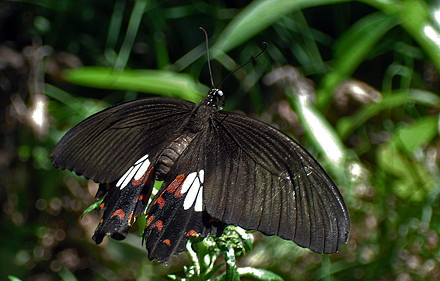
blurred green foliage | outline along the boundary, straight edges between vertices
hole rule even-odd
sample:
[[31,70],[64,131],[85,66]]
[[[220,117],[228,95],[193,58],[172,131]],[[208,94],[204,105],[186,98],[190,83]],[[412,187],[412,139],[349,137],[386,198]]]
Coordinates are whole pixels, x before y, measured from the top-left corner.
[[[245,280],[255,280],[256,272],[249,272],[249,268],[257,268],[270,279],[270,270],[286,280],[440,280],[440,258],[439,245],[440,215],[438,201],[440,186],[439,164],[440,52],[440,5],[432,0],[381,0],[347,1],[338,0],[200,1],[117,0],[113,1],[29,0],[0,2],[0,111],[1,115],[0,178],[1,229],[0,236],[0,279],[5,280],[8,275],[27,280],[163,280],[185,276],[190,268],[191,251],[173,258],[169,266],[148,261],[146,251],[140,244],[141,219],[124,242],[116,242],[106,238],[102,246],[94,246],[91,237],[100,217],[93,211],[80,220],[82,212],[93,203],[97,185],[69,172],[56,170],[51,166],[49,155],[55,144],[66,131],[91,114],[118,102],[154,94],[199,101],[210,87],[205,55],[204,37],[198,26],[203,26],[210,36],[214,80],[216,84],[230,72],[256,55],[263,48],[262,41],[269,44],[267,51],[254,62],[237,72],[220,86],[226,93],[226,110],[240,110],[276,126],[296,138],[327,168],[342,192],[351,215],[352,228],[349,242],[334,255],[318,255],[277,237],[267,237],[253,232],[253,250],[237,260],[238,271]],[[208,277],[226,272],[220,257],[206,272]]]

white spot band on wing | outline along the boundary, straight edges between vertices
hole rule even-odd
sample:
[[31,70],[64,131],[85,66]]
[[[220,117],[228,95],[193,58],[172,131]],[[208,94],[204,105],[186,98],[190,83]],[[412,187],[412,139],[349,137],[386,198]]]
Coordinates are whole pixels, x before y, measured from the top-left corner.
[[134,177],[134,180],[139,180],[145,173],[150,165],[150,162],[147,158],[142,164]]
[[193,172],[188,175],[184,181],[183,185],[182,186],[181,192],[182,194],[186,193],[193,183],[195,178],[196,178],[197,174],[197,172]]
[[127,172],[120,178],[116,185],[116,186],[121,188],[121,189],[125,187],[129,182],[134,173],[137,172],[137,168],[135,171],[135,166],[131,166]]
[[[183,184],[182,189],[182,194],[189,190],[185,198],[184,204],[183,206],[185,210],[191,208],[195,204],[194,211],[199,212],[203,210],[203,192],[204,174],[204,170],[199,170],[198,177],[196,172],[190,174],[187,178]],[[191,179],[187,182],[191,175]],[[187,188],[185,184],[189,186]]]
[[136,162],[134,165],[136,165],[148,158],[149,155],[147,154],[141,158],[137,161]]
[[148,154],[147,154],[135,162],[135,164],[128,169],[126,173],[120,178],[116,184],[116,187],[120,187],[121,190],[127,186],[131,181],[133,177],[137,180],[144,175],[145,172],[150,164],[150,162],[148,159]]

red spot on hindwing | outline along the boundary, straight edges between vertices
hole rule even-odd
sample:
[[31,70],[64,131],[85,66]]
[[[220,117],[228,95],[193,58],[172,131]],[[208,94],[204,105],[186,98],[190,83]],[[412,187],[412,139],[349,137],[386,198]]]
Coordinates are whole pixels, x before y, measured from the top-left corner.
[[212,217],[209,219],[209,223],[219,222],[219,220],[215,218]]
[[102,202],[99,206],[100,209],[103,209],[105,206],[104,202]]
[[185,178],[185,175],[183,174],[178,176],[168,185],[168,186],[166,190],[171,193],[174,193],[178,187],[182,184]]
[[133,179],[132,184],[132,186],[136,186],[150,184],[153,178],[153,168],[149,169],[151,170],[146,171],[144,175],[142,176],[137,180]]
[[159,204],[160,208],[162,209],[165,204],[165,200],[160,196],[154,203],[155,205],[156,203]]
[[187,237],[191,236],[195,237],[199,235],[198,234],[195,230],[191,230],[189,231],[188,231],[186,235]]
[[161,220],[157,220],[152,226],[152,228],[157,227],[158,230],[161,231],[163,227],[163,222]]
[[111,217],[119,216],[120,220],[123,220],[125,217],[125,213],[123,209],[119,209],[117,210],[113,213]]
[[147,195],[143,193],[139,195],[136,199],[136,203],[141,200],[144,202],[142,203],[146,205],[148,202],[148,197],[146,196]]
[[182,189],[182,185],[183,187],[182,183],[181,186],[180,184],[174,194],[175,197],[178,198],[182,197],[182,195],[183,195],[181,191]]
[[168,239],[167,239],[163,241],[163,243],[169,246],[171,246],[171,241]]
[[146,218],[146,227],[147,227],[151,224],[155,217],[156,216],[148,215]]

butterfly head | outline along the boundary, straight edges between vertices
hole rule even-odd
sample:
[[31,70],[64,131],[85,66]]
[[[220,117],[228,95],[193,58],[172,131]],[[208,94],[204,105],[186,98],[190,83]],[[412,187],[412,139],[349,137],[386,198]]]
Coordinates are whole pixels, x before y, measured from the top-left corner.
[[205,103],[209,106],[211,106],[218,110],[222,110],[224,105],[224,94],[221,90],[217,89],[211,89],[208,93],[207,97],[204,99],[208,102]]

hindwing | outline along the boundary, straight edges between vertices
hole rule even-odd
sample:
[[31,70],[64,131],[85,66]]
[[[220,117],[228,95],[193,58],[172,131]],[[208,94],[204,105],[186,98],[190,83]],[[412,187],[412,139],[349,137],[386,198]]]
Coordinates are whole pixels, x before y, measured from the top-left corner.
[[149,159],[149,155],[146,155],[140,159],[117,181],[107,184],[100,184],[96,195],[97,199],[105,198],[99,207],[104,210],[101,220],[94,233],[93,240],[99,245],[105,236],[109,236],[117,240],[121,240],[125,239],[129,231],[137,216],[143,215],[151,195],[154,183],[154,168]]
[[167,262],[172,255],[176,255],[184,250],[187,242],[189,238],[198,236],[203,237],[210,235],[220,236],[226,225],[218,220],[211,217],[205,210],[203,200],[203,196],[205,184],[205,173],[204,162],[206,146],[206,134],[199,133],[193,140],[175,163],[170,171],[165,178],[161,188],[152,201],[147,210],[147,222],[143,237],[144,243],[148,251],[150,260],[156,259],[162,262]]

